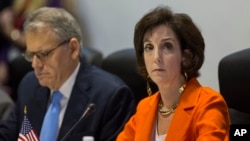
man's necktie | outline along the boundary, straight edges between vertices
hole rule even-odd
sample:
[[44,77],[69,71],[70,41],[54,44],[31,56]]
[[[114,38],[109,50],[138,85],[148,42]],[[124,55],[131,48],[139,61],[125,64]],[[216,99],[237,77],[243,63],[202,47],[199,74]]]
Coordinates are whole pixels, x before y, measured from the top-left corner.
[[46,114],[44,119],[40,135],[40,141],[56,141],[58,128],[59,121],[60,105],[60,101],[62,97],[62,94],[58,91],[53,92],[52,101]]

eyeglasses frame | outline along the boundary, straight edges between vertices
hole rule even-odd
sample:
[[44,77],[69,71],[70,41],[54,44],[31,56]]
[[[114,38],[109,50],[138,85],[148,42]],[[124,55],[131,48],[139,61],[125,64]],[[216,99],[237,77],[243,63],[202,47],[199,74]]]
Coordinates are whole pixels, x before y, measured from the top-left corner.
[[33,57],[36,56],[39,60],[44,61],[45,61],[52,52],[66,43],[70,41],[70,39],[66,39],[68,40],[65,40],[60,43],[55,47],[45,51],[40,51],[32,53],[26,52],[21,55],[26,59],[24,60],[27,60],[28,62],[32,62],[33,61]]

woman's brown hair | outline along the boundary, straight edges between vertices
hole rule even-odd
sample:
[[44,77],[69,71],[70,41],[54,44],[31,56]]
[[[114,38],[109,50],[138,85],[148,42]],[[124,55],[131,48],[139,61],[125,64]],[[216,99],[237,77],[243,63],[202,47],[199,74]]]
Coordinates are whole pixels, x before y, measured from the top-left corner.
[[181,69],[182,73],[186,73],[188,75],[188,79],[199,76],[199,72],[198,72],[202,65],[204,61],[204,53],[205,45],[204,40],[201,33],[190,17],[186,14],[182,13],[172,13],[169,7],[163,6],[159,6],[154,9],[142,17],[142,19],[136,24],[134,34],[134,45],[136,53],[137,61],[137,65],[139,73],[145,78],[147,78],[148,74],[146,70],[143,54],[144,49],[143,48],[143,39],[146,32],[162,24],[167,26],[171,28],[175,33],[180,43],[182,53],[184,53],[187,48],[192,55],[189,63],[182,63]]

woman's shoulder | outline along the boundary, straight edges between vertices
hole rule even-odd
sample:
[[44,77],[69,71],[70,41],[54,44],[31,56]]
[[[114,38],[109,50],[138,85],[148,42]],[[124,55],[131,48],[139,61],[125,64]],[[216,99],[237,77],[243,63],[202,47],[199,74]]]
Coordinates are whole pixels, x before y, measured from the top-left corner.
[[198,93],[199,97],[201,98],[205,97],[203,98],[214,97],[223,98],[221,94],[219,92],[212,88],[208,86],[202,86],[197,79],[193,79],[191,80],[190,80],[189,84],[192,88],[191,89],[192,92]]
[[206,97],[212,97],[223,98],[223,97],[219,92],[212,88],[207,86],[203,86],[199,89],[201,89],[200,92],[200,96],[203,97],[203,96]]
[[[198,97],[197,103],[199,106],[197,107],[217,107],[218,109],[222,109],[227,108],[227,106],[226,102],[224,98],[219,92],[215,90],[210,87],[204,87],[204,86],[200,88],[199,99]],[[210,106],[213,105],[215,106]]]
[[187,98],[192,101],[194,100],[191,99],[195,99],[194,101],[195,101],[200,104],[205,104],[217,102],[219,101],[225,103],[225,101],[223,97],[219,92],[212,88],[207,86],[203,86],[195,79],[194,79],[190,81],[188,85],[189,86],[188,91],[189,94],[186,95],[186,99]]

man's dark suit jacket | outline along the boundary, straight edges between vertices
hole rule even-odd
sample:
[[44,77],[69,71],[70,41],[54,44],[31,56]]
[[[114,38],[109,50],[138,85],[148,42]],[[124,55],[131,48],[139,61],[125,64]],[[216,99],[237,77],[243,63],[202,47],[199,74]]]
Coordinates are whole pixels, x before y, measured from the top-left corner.
[[[96,105],[96,111],[89,116],[83,119],[76,127],[69,136],[68,140],[77,141],[82,141],[82,136],[94,136],[96,141],[114,141],[119,132],[122,130],[124,125],[134,112],[135,105],[134,104],[134,97],[131,91],[119,78],[108,73],[94,66],[92,66],[82,61],[80,67],[71,95],[58,136],[58,141],[60,141],[81,116],[91,102]],[[29,72],[24,78],[20,84],[18,91],[18,100],[15,108],[8,118],[8,120],[0,124],[0,140],[12,141],[16,141],[21,128],[21,126],[24,116],[24,107],[27,106],[27,116],[38,137],[40,133],[44,117],[49,103],[50,90],[48,88],[40,86],[38,81],[33,72]]]

